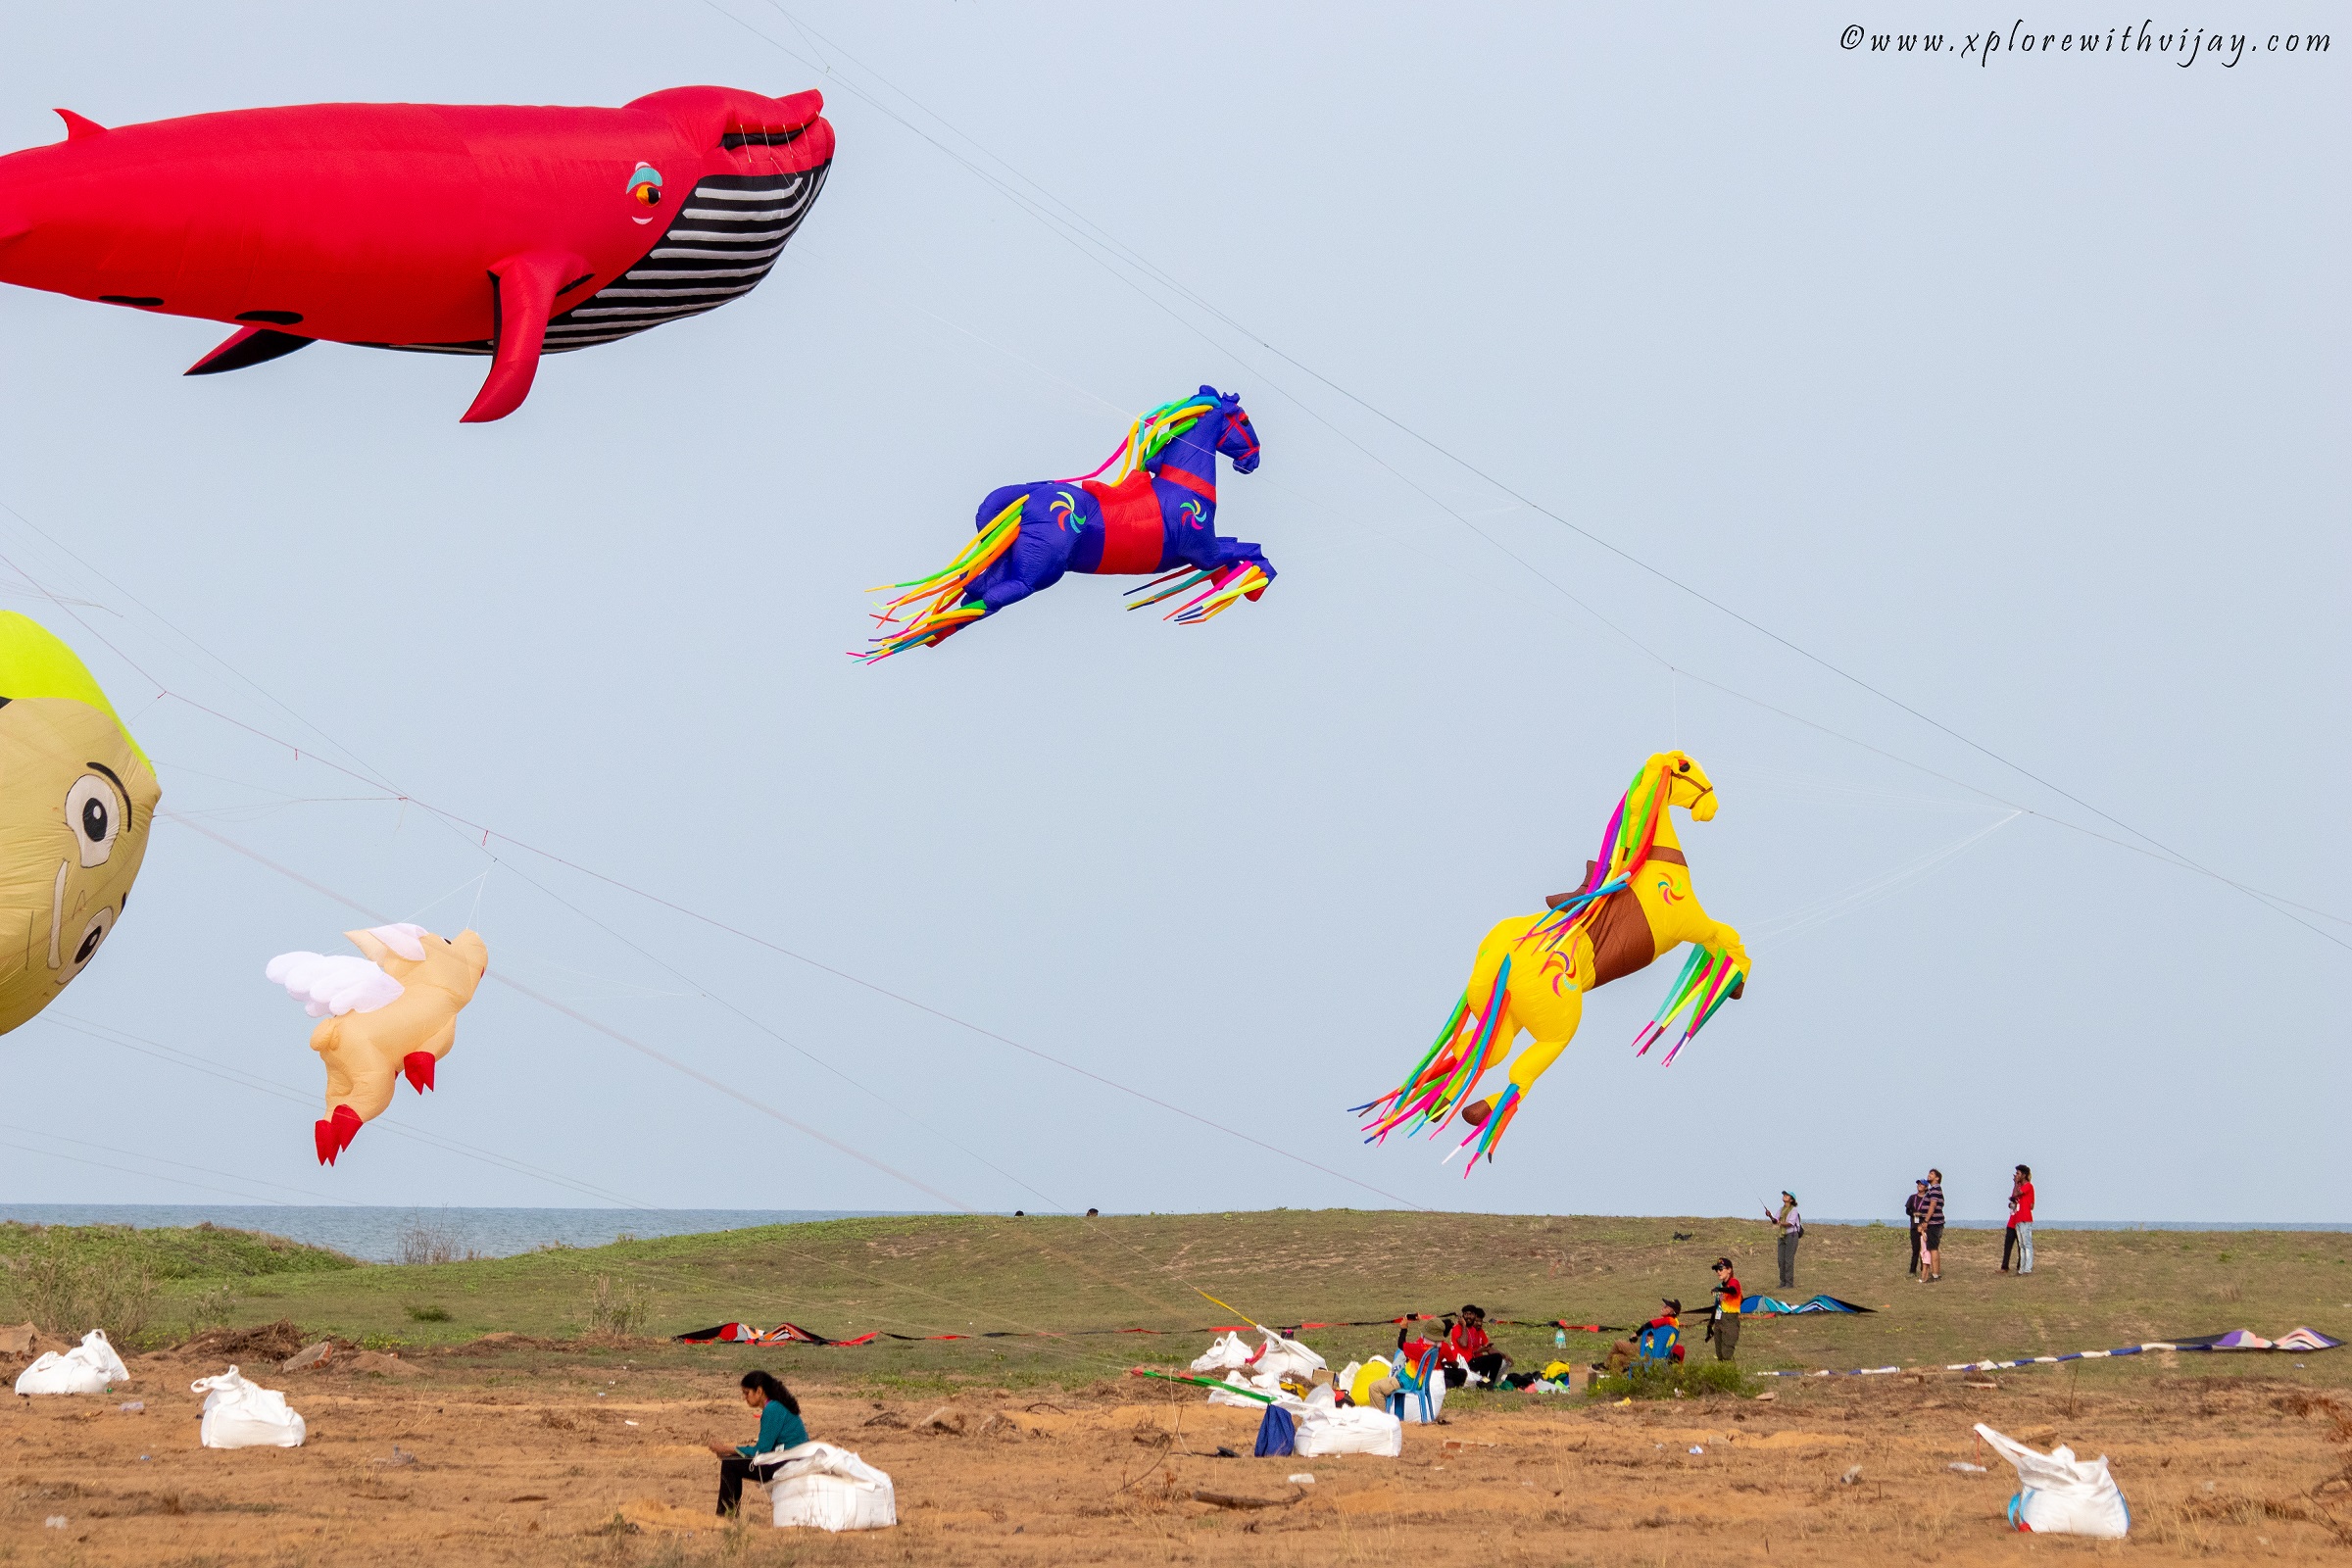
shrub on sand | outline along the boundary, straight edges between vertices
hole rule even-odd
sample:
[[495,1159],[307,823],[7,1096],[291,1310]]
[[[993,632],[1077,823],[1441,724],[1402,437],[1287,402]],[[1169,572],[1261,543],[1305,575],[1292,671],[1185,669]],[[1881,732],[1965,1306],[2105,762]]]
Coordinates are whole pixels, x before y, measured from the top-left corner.
[[651,1298],[643,1286],[633,1281],[625,1281],[616,1286],[610,1275],[598,1274],[591,1289],[588,1314],[590,1331],[595,1334],[616,1338],[630,1338],[641,1332],[651,1317]]
[[1670,1362],[1636,1362],[1617,1374],[1593,1377],[1588,1391],[1592,1397],[1609,1399],[1693,1397],[1719,1393],[1744,1396],[1749,1393],[1749,1383],[1734,1361],[1696,1360],[1678,1364]]

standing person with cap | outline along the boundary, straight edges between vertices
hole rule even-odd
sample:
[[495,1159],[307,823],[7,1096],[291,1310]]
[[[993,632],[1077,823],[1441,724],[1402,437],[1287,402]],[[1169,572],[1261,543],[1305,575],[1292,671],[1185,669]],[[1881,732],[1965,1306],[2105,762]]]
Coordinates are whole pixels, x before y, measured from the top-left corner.
[[1784,1290],[1793,1289],[1796,1283],[1794,1270],[1798,1243],[1805,1231],[1796,1199],[1786,1189],[1782,1194],[1783,1202],[1778,1214],[1767,1212],[1767,1217],[1781,1232],[1778,1244],[1779,1285]]
[[1925,1187],[1925,1200],[1920,1219],[1922,1239],[1920,1284],[1940,1281],[1940,1245],[1945,1222],[1945,1203],[1940,1171],[1931,1168]]
[[2001,1272],[2010,1272],[2012,1252],[2017,1256],[2016,1275],[2033,1272],[2033,1226],[2035,1195],[2030,1167],[2022,1163],[2015,1167],[2009,1212],[2004,1241]]
[[1719,1257],[1712,1266],[1717,1280],[1713,1293],[1715,1304],[1707,1336],[1715,1343],[1718,1361],[1729,1361],[1735,1358],[1740,1334],[1743,1290],[1734,1271],[1732,1261],[1727,1257]]
[[1926,1204],[1926,1191],[1930,1183],[1924,1176],[1916,1181],[1914,1194],[1906,1200],[1905,1205],[1909,1234],[1909,1274],[1919,1274],[1921,1264],[1922,1217]]

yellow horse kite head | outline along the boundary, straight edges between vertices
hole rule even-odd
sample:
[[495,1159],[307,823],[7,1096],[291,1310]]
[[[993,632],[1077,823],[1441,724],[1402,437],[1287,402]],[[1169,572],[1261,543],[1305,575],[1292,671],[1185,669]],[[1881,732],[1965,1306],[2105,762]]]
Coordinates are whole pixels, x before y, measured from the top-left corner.
[[1646,781],[1659,777],[1669,778],[1671,782],[1668,798],[1669,805],[1686,808],[1695,821],[1709,821],[1716,813],[1717,800],[1713,785],[1702,768],[1686,753],[1677,751],[1652,755],[1637,775],[1634,788],[1638,789]]

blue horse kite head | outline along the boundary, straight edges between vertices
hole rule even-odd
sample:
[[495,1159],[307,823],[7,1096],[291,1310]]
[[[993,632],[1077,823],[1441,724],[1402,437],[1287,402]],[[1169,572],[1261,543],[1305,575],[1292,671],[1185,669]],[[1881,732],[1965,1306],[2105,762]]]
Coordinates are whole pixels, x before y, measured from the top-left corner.
[[1260,449],[1256,433],[1237,394],[1221,394],[1213,386],[1201,385],[1199,395],[1215,401],[1217,408],[1203,422],[1216,421],[1215,450],[1231,460],[1237,473],[1251,473],[1259,465]]

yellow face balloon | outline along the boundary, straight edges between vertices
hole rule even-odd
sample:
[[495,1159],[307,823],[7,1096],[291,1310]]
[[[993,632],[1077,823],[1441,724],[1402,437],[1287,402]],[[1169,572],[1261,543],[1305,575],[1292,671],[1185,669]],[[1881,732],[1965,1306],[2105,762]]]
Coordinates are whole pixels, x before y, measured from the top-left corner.
[[37,1015],[91,960],[122,911],[140,866],[161,791],[151,766],[83,664],[66,645],[23,614],[0,611],[0,1034]]

